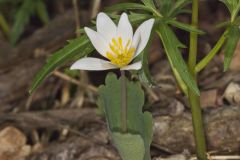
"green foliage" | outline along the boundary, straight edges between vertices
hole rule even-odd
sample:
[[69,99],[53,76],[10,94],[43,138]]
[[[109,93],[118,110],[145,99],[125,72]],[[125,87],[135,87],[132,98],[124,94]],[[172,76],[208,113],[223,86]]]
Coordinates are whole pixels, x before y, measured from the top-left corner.
[[[146,84],[150,86],[155,86],[156,84],[156,83],[153,79],[153,78],[150,73],[148,61],[148,55],[150,54],[149,52],[153,37],[154,34],[152,33],[150,37],[149,41],[146,47],[142,52],[140,55],[142,57],[140,57],[142,62],[142,66],[141,70],[138,71],[138,75],[139,79],[141,82]],[[135,61],[139,61],[138,59]]]
[[157,11],[153,2],[151,1],[153,0],[143,0],[143,2],[145,5],[140,4],[136,3],[122,3],[116,4],[110,7],[107,7],[105,11],[108,12],[122,11],[127,10],[127,11],[132,10],[140,10],[141,12],[144,11],[148,13],[152,13],[154,15],[158,17],[162,17],[162,15]]
[[144,14],[132,12],[130,12],[129,17],[130,22],[134,25],[139,24],[148,19],[153,18],[152,16],[148,14]]
[[191,0],[156,0],[157,5],[158,3],[160,13],[166,18],[166,17],[170,17],[173,18],[177,16],[178,14],[185,13],[189,13],[189,11],[185,9],[184,8],[193,1]]
[[[14,9],[15,9],[16,8],[16,12],[14,19],[14,23],[12,29],[10,33],[10,41],[12,45],[15,45],[19,38],[22,34],[24,31],[25,26],[29,23],[29,21],[30,17],[34,15],[36,13],[41,21],[45,24],[48,23],[49,19],[46,7],[44,1],[45,0],[0,0],[0,4],[3,5],[7,3],[11,4]],[[15,7],[21,6],[18,8],[17,8]]]
[[151,9],[148,7],[144,5],[136,3],[120,3],[118,4],[113,5],[110,7],[106,7],[105,10],[107,12],[113,12],[127,10],[141,10],[149,12],[151,12]]
[[179,22],[175,20],[171,20],[167,21],[167,23],[173,26],[186,31],[188,32],[192,32],[198,34],[205,34],[205,32],[203,32],[203,31],[191,26],[191,25]]
[[145,151],[144,142],[140,135],[136,134],[137,135],[128,133],[113,132],[112,135],[112,137],[114,144],[118,150],[123,160],[143,160]]
[[225,4],[231,14],[231,21],[233,22],[238,14],[238,13],[240,9],[240,0],[219,0]]
[[[139,24],[148,19],[153,18],[153,16],[149,14],[145,13],[144,14],[142,13],[138,13],[130,11],[128,17],[132,25],[135,26],[138,24]],[[119,21],[120,15],[112,14],[108,14],[110,18],[111,16],[112,20],[113,18],[116,24]],[[85,30],[81,29],[81,33],[85,32],[83,31]],[[93,24],[96,24],[95,20],[94,22],[93,20]],[[95,27],[94,28],[95,30]]]
[[49,17],[47,9],[45,4],[42,0],[38,0],[35,2],[36,12],[39,18],[42,22],[42,23],[47,24],[49,21]]
[[155,5],[153,1],[154,0],[141,0],[144,4],[144,5],[153,9],[156,9]]
[[150,86],[155,86],[156,84],[156,83],[153,79],[153,78],[150,73],[148,61],[148,53],[149,53],[147,49],[145,49],[142,54],[142,67],[140,71],[138,71],[138,75],[139,79],[141,82],[146,84]]
[[2,29],[3,33],[5,33],[7,36],[9,33],[9,28],[8,24],[6,20],[0,11],[0,28]]
[[227,35],[227,41],[225,47],[225,51],[224,55],[225,53],[224,60],[224,71],[226,71],[228,69],[234,54],[236,48],[239,40],[240,38],[240,31],[239,26],[231,26],[229,29],[229,31]]
[[231,18],[230,22],[225,22],[220,24],[219,26],[221,27],[226,26],[228,31],[227,35],[226,36],[227,38],[225,48],[224,67],[224,71],[226,71],[229,67],[232,59],[240,37],[240,31],[239,27],[240,23],[240,17],[237,17],[238,13],[239,15],[240,7],[240,0],[219,0],[224,3],[228,9],[231,15]]
[[18,11],[17,11],[14,24],[10,35],[10,41],[13,46],[17,41],[24,30],[25,25],[29,22],[30,17],[33,12],[33,1],[31,0],[25,0],[24,2]]
[[159,35],[163,43],[167,56],[169,60],[172,65],[173,70],[176,70],[179,75],[184,82],[195,94],[200,95],[199,90],[196,83],[191,75],[185,62],[181,55],[181,53],[179,49],[182,45],[179,41],[176,36],[171,29],[167,25],[160,22],[158,27],[157,32]]
[[[109,131],[114,139],[114,143],[119,150],[120,153],[125,154],[130,154],[128,155],[121,155],[123,159],[125,160],[130,160],[137,159],[141,156],[140,152],[144,149],[144,160],[150,160],[150,145],[152,137],[152,127],[153,123],[151,114],[147,112],[142,113],[142,108],[144,104],[144,94],[139,83],[131,82],[126,79],[127,83],[127,133],[121,133],[121,117],[120,100],[121,102],[120,94],[121,90],[120,85],[120,81],[113,73],[109,73],[106,78],[105,85],[99,88],[99,103],[102,108],[104,108],[105,115],[109,126]],[[133,148],[135,149],[134,153],[139,153],[139,155],[127,152],[122,146],[124,146],[129,142],[119,142],[122,140],[127,140],[131,137],[135,140],[131,141],[132,145],[139,144],[138,148]],[[141,139],[144,143],[144,148],[140,147],[142,142],[141,143]],[[130,157],[134,159],[124,159],[124,158]],[[115,139],[118,138],[118,140]]]
[[93,48],[90,42],[86,36],[81,36],[81,37],[74,40],[70,41],[71,42],[62,49],[54,53],[53,56],[48,59],[46,64],[44,66],[38,73],[36,77],[33,82],[29,91],[31,93],[35,90],[48,74],[50,74],[53,70],[67,61],[68,61],[74,58],[79,58],[85,56],[93,51]]

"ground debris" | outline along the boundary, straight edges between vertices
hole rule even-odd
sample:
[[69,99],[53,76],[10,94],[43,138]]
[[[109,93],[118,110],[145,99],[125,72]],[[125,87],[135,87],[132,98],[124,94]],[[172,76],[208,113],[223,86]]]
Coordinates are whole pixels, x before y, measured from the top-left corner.
[[30,154],[31,148],[30,146],[26,144],[27,140],[26,137],[21,131],[14,127],[6,127],[0,131],[0,159],[3,160],[25,160],[26,156],[27,156]]
[[237,83],[232,82],[232,83],[229,84],[226,89],[224,93],[224,97],[229,103],[233,105],[237,105],[240,106],[240,85]]
[[[240,144],[240,129],[239,125],[240,123],[240,112],[239,107],[235,106],[225,106],[223,107],[219,107],[215,109],[208,110],[208,111],[204,116],[205,128],[207,137],[208,145],[209,150],[212,150],[220,152],[235,153],[239,152]],[[186,111],[184,113],[178,116],[171,116],[166,114],[164,115],[155,117],[154,130],[153,142],[157,148],[166,152],[173,154],[182,153],[185,149],[192,153],[194,152],[195,144],[194,145],[193,131],[190,112]]]
[[179,155],[174,155],[164,158],[160,157],[153,159],[156,160],[188,160],[186,156],[182,154],[177,154]]
[[200,96],[201,100],[200,98],[201,106],[203,108],[215,107],[219,106],[218,103],[219,96],[218,95],[218,90],[216,89],[211,89],[213,90],[208,90],[201,92],[201,98]]

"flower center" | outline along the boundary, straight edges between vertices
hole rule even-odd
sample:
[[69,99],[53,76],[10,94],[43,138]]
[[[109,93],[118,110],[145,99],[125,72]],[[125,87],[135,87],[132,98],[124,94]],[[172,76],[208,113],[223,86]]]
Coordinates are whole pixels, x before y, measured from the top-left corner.
[[109,45],[111,51],[106,53],[107,57],[111,62],[112,63],[116,65],[121,68],[122,67],[128,65],[131,61],[133,57],[136,50],[135,48],[129,48],[129,47],[131,43],[130,39],[124,47],[123,45],[121,36],[116,39],[114,37]]

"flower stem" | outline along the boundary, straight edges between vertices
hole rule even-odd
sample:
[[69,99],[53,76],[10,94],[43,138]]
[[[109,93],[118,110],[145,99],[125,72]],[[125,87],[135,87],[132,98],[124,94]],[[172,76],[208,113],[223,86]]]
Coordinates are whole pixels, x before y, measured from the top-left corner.
[[[191,107],[192,117],[192,121],[193,125],[196,148],[196,150],[197,156],[199,160],[207,160],[206,147],[206,143],[204,131],[202,116],[200,102],[200,97],[193,92],[189,89],[188,90],[189,102]],[[197,74],[195,70],[197,55],[198,35],[195,33],[191,32],[190,35],[190,41],[189,58],[188,63],[190,71],[196,82],[197,82]],[[193,0],[192,7],[192,26],[196,28],[198,27],[198,8],[199,0]]]
[[121,79],[120,77],[121,81],[121,126],[122,132],[127,132],[127,95],[126,80],[125,71],[121,70]]

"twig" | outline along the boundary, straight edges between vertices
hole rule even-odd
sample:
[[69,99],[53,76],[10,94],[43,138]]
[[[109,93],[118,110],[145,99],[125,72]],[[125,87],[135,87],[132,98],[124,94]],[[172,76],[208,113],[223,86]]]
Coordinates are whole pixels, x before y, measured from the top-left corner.
[[95,93],[98,93],[98,89],[94,86],[90,84],[84,84],[77,80],[72,78],[71,77],[56,70],[56,71],[53,72],[54,75],[64,80],[69,81],[69,82],[77,85],[82,88],[88,89]]
[[[217,155],[215,156],[211,156],[211,160],[240,160],[240,155]],[[189,160],[198,160],[196,159],[198,158],[194,157]]]
[[95,16],[96,17],[97,14],[100,8],[101,2],[101,0],[94,0],[92,8],[91,18],[92,20]]
[[77,32],[80,28],[80,24],[79,13],[77,2],[77,0],[72,0],[73,5],[74,9],[75,19],[76,25],[76,36],[79,37],[80,36],[80,32]]
[[143,86],[146,90],[150,97],[152,97],[154,102],[159,101],[159,98],[157,94],[149,87],[147,85],[143,84]]

